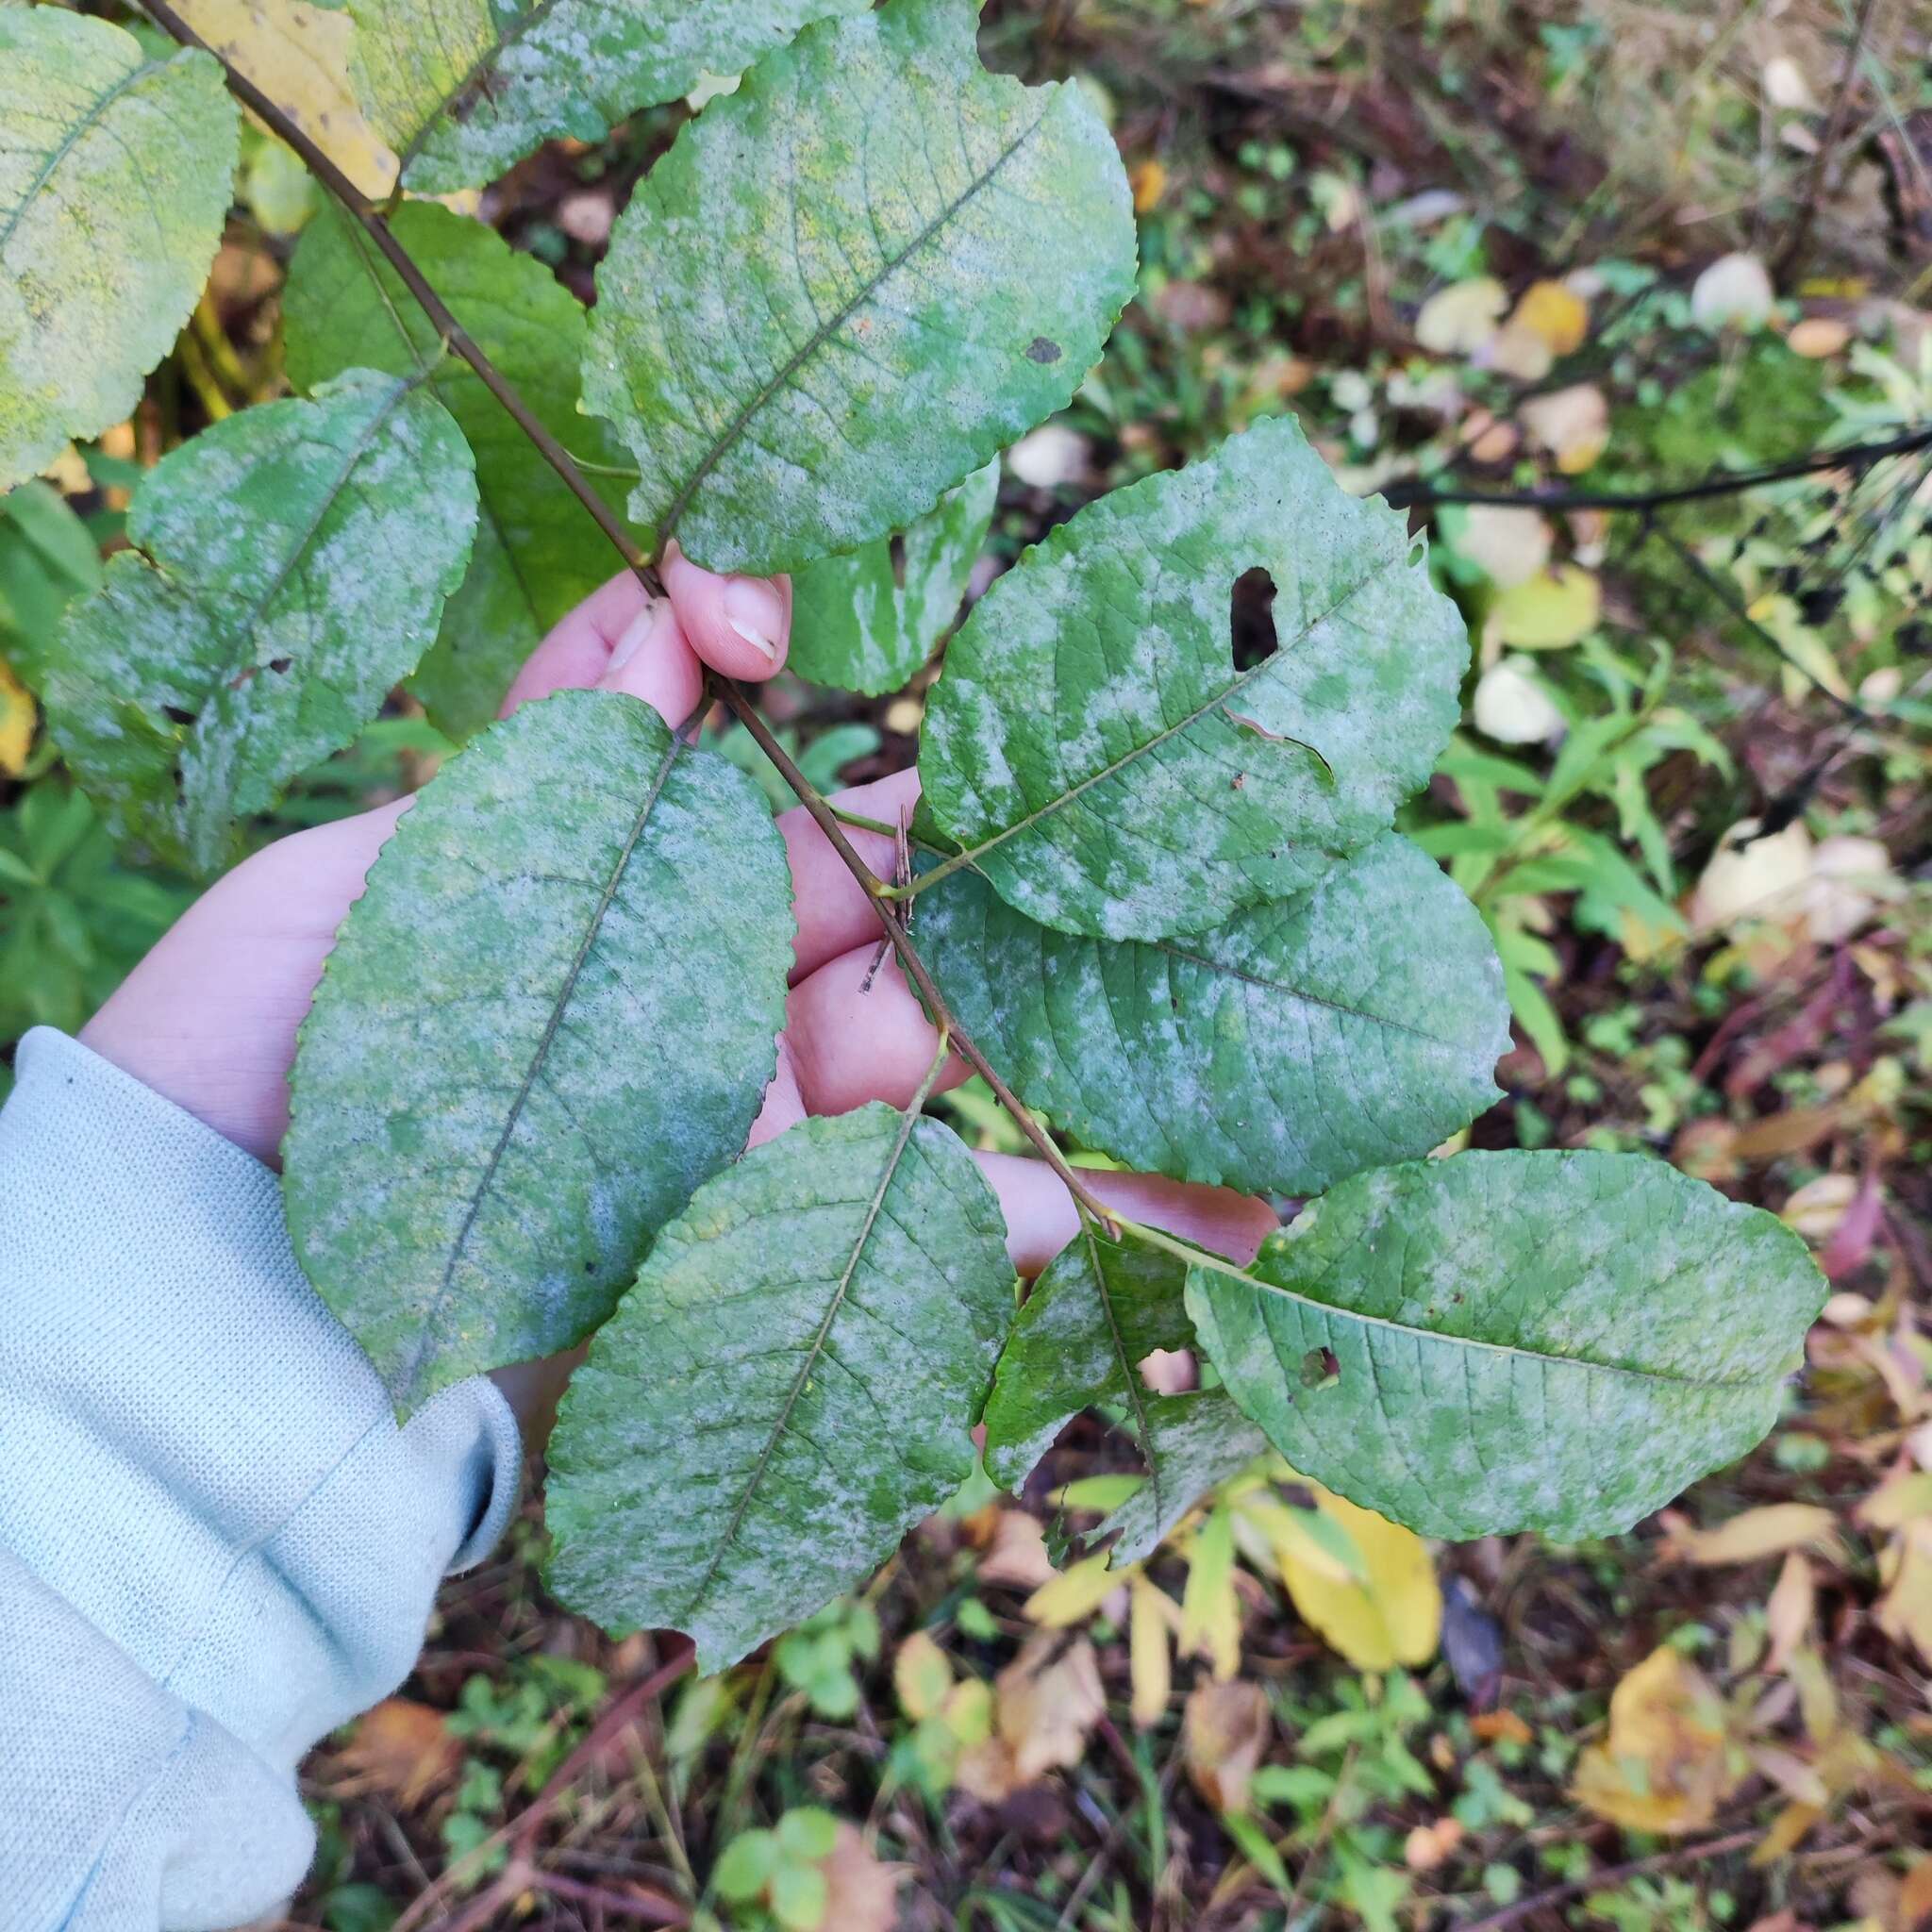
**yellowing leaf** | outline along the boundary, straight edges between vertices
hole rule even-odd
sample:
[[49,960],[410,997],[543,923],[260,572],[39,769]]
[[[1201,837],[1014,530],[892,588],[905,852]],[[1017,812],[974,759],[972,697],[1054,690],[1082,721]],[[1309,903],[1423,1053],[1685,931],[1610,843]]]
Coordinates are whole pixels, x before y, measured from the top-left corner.
[[1074,1563],[1035,1591],[1023,1607],[1024,1615],[1046,1629],[1064,1628],[1085,1622],[1124,1581],[1123,1574],[1109,1571],[1108,1554],[1104,1552]]
[[1518,649],[1551,650],[1573,646],[1595,627],[1601,613],[1601,587],[1595,575],[1576,564],[1570,563],[1541,573],[1501,592],[1492,608],[1491,624],[1501,642]]
[[1344,1581],[1284,1554],[1280,1565],[1283,1581],[1299,1614],[1328,1643],[1360,1670],[1386,1671],[1398,1664],[1420,1665],[1434,1656],[1440,1636],[1441,1598],[1429,1552],[1420,1538],[1374,1512],[1318,1488],[1314,1490],[1319,1509],[1345,1528],[1366,1571],[1362,1582]]
[[1808,1547],[1829,1554],[1836,1550],[1836,1516],[1826,1507],[1800,1504],[1781,1504],[1748,1509],[1713,1528],[1693,1530],[1670,1538],[1667,1553],[1681,1560],[1705,1566],[1749,1562]]
[[1264,1491],[1241,1496],[1235,1506],[1238,1515],[1259,1529],[1278,1566],[1291,1562],[1341,1584],[1362,1581],[1368,1574],[1360,1554],[1339,1519],[1291,1507]]
[[1604,452],[1609,434],[1608,404],[1602,391],[1594,386],[1582,383],[1529,399],[1519,412],[1529,437],[1554,457],[1557,468],[1565,474],[1575,474],[1590,468]]
[[1488,276],[1465,279],[1436,291],[1423,305],[1416,322],[1415,338],[1424,349],[1441,355],[1467,355],[1484,346],[1497,332],[1499,322],[1507,306],[1507,292],[1496,279]]
[[1137,1728],[1148,1729],[1163,1717],[1173,1687],[1169,1643],[1170,1630],[1178,1624],[1178,1610],[1167,1595],[1142,1574],[1136,1574],[1130,1587],[1129,1642],[1132,1719]]
[[1719,1805],[1739,1785],[1742,1770],[1726,1731],[1723,1701],[1700,1671],[1673,1647],[1664,1644],[1625,1675],[1611,1696],[1608,1737],[1580,1756],[1572,1795],[1599,1816],[1632,1830],[1681,1834],[1708,1826]]
[[1533,283],[1521,297],[1507,326],[1524,328],[1541,340],[1553,357],[1561,357],[1574,352],[1586,338],[1589,322],[1588,305],[1574,291],[1558,281],[1544,279]]
[[1507,589],[1540,575],[1548,563],[1554,535],[1547,520],[1536,509],[1514,506],[1480,505],[1468,507],[1453,539],[1456,551],[1478,566],[1499,589]]
[[1880,1627],[1896,1641],[1909,1641],[1927,1662],[1932,1664],[1932,1521],[1918,1519],[1896,1533],[1880,1555],[1879,1574],[1885,1590],[1874,1607],[1874,1617]]
[[0,659],[0,776],[18,777],[23,772],[34,739],[38,712],[32,696],[17,679],[4,659]]
[[1266,1694],[1258,1684],[1241,1682],[1198,1684],[1187,1698],[1183,1723],[1183,1751],[1189,1777],[1205,1801],[1221,1812],[1241,1811],[1246,1807],[1249,1783],[1268,1740],[1270,1713]]
[[1138,213],[1148,213],[1160,203],[1168,181],[1168,171],[1158,158],[1149,158],[1136,164],[1129,175],[1135,208]]
[[1767,1670],[1781,1671],[1808,1633],[1815,1607],[1815,1583],[1811,1566],[1804,1555],[1795,1551],[1787,1556],[1778,1579],[1766,1604],[1766,1623],[1771,1640],[1765,1661]]
[[262,90],[365,193],[381,200],[395,184],[398,161],[362,115],[348,82],[351,21],[348,12],[293,0],[177,0],[177,10],[224,60]]
[[893,1660],[893,1683],[903,1711],[914,1721],[940,1713],[955,1685],[951,1666],[939,1645],[926,1631],[915,1631],[900,1644]]
[[1932,1514],[1932,1471],[1923,1471],[1890,1480],[1867,1497],[1857,1511],[1860,1521],[1876,1529],[1895,1529],[1913,1520]]
[[1232,1679],[1239,1663],[1240,1604],[1234,1578],[1233,1524],[1229,1509],[1224,1505],[1208,1513],[1194,1538],[1190,1554],[1189,1574],[1183,1594],[1179,1643],[1182,1653],[1206,1657],[1217,1680]]

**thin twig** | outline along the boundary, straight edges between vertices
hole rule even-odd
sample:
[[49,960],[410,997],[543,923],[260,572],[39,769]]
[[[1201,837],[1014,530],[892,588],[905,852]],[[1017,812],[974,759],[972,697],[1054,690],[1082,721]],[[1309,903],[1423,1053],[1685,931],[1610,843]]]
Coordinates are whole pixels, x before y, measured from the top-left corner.
[[1543,1891],[1468,1924],[1462,1932],[1501,1932],[1536,1913],[1590,1891],[1618,1885],[1632,1877],[1645,1875],[1706,1858],[1721,1857],[1757,1843],[1763,1834],[1756,1830],[1744,1830],[1699,1844],[1680,1848],[1603,1870]]
[[1807,177],[1796,220],[1787,241],[1773,264],[1772,273],[1775,281],[1783,282],[1802,264],[1828,169],[1844,134],[1845,119],[1877,0],[1861,0],[1830,109],[1826,128]]
[[1425,508],[1442,505],[1486,505],[1530,508],[1552,511],[1589,509],[1648,511],[1681,504],[1744,493],[1760,487],[1840,468],[1861,469],[1888,458],[1932,448],[1932,424],[1889,440],[1827,447],[1761,469],[1715,474],[1688,484],[1635,491],[1601,491],[1583,490],[1486,491],[1438,487],[1422,480],[1393,482],[1381,493],[1393,508]]

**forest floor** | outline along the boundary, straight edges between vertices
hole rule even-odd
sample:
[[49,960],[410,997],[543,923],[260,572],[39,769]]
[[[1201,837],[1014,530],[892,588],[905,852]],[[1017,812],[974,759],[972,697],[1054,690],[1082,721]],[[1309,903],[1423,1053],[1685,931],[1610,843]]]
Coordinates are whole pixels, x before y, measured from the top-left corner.
[[[1477,646],[1464,730],[1406,827],[1447,859],[1490,920],[1509,974],[1517,1038],[1470,1145],[1644,1149],[1784,1217],[1813,1242],[1834,1291],[1775,1432],[1757,1452],[1622,1538],[1569,1548],[1524,1536],[1446,1547],[1368,1534],[1365,1582],[1285,1561],[1256,1525],[1284,1478],[1265,1465],[1210,1498],[1131,1585],[1061,1569],[1067,1524],[1134,1460],[1100,1416],[1074,1424],[1019,1500],[979,1484],[914,1536],[871,1587],[713,1681],[678,1676],[670,1641],[608,1639],[546,1598],[534,1506],[490,1564],[444,1590],[424,1657],[401,1694],[325,1744],[305,1773],[322,1855],[285,1924],[338,1932],[695,1925],[1111,1932],[1320,1926],[1906,1932],[1932,1922],[1932,437],[1908,452],[1675,501],[1594,504],[1909,438],[1932,424],[1932,21],[1926,0],[993,0],[983,33],[993,64],[1094,86],[1130,169],[1141,227],[1141,293],[1074,406],[1008,455],[986,579],[1087,499],[1196,453],[1257,414],[1292,408],[1346,481],[1410,507]],[[547,148],[484,196],[483,212],[585,295],[613,213],[684,116],[644,115],[598,149]],[[125,459],[267,362],[288,241],[237,220],[208,313],[158,376]],[[771,708],[817,782],[859,780],[909,762],[926,678],[876,704],[781,680]],[[324,814],[421,773],[402,719],[290,808]],[[969,1141],[1010,1145],[984,1093],[940,1102]],[[1236,651],[1266,642],[1266,604],[1236,587]],[[1543,499],[1502,508],[1453,499],[1502,491]]]

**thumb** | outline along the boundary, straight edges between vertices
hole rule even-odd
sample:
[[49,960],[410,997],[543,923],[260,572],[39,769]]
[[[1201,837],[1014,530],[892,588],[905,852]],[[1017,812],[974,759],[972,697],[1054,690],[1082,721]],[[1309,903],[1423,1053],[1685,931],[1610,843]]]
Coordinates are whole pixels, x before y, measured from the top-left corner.
[[784,665],[791,614],[791,585],[788,576],[718,575],[689,561],[674,544],[667,546],[660,567],[665,587],[690,646],[704,663],[729,677],[756,681],[770,678]]

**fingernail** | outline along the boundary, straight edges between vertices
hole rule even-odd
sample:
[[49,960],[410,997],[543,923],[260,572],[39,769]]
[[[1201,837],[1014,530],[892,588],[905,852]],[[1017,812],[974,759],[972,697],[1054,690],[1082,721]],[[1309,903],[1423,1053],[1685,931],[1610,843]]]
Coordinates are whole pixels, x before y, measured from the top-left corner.
[[658,600],[648,599],[619,637],[606,669],[608,675],[625,668],[639,652],[656,628],[659,616]]
[[775,640],[785,624],[783,603],[774,588],[763,578],[733,577],[726,581],[722,604],[728,625],[735,634],[759,651],[770,662],[775,662],[779,654]]

